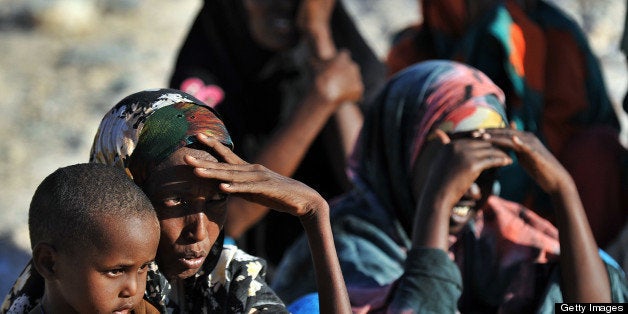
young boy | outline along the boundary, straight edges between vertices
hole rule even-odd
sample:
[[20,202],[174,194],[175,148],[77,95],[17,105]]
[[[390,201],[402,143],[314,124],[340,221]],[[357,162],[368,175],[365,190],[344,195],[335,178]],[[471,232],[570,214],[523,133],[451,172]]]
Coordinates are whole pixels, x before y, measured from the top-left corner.
[[159,224],[153,207],[148,199],[123,171],[113,167],[94,163],[74,165],[59,169],[47,177],[38,187],[31,201],[29,212],[29,230],[35,270],[45,279],[45,291],[39,305],[29,313],[158,313],[156,309],[143,299],[148,267],[155,257],[160,235]]

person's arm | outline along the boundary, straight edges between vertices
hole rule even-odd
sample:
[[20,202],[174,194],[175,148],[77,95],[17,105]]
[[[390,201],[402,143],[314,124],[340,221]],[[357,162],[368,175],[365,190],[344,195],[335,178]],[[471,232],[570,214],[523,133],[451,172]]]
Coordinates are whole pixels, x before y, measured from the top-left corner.
[[248,164],[223,145],[216,140],[199,134],[198,140],[214,150],[225,162],[213,162],[196,159],[190,156],[186,156],[186,161],[190,166],[195,167],[194,173],[201,178],[221,180],[220,189],[226,193],[240,197],[250,202],[258,203],[264,206],[299,217],[303,225],[310,247],[315,269],[319,294],[320,309],[322,313],[350,313],[351,309],[347,292],[334,245],[329,217],[329,208],[327,203],[315,190],[300,182],[276,173],[259,164]]
[[[354,102],[362,98],[363,86],[358,65],[352,61],[348,51],[337,51],[330,36],[329,19],[334,4],[333,0],[305,0],[300,8],[299,22],[317,60],[313,64],[315,75],[312,87],[288,121],[277,129],[271,138],[254,159],[254,161],[283,176],[292,176],[298,167],[309,148],[329,119],[334,116],[339,128],[345,159],[350,154],[362,124],[362,113]],[[234,198],[228,204],[229,212],[226,227],[227,235],[237,239],[252,226],[267,214],[268,208],[259,204],[253,204],[240,198]]]
[[[335,4],[335,0],[307,0],[302,3],[298,18],[299,27],[302,31],[313,55],[319,60],[329,60],[333,58],[339,53],[333,41],[332,31],[330,27],[331,23],[331,17]],[[352,151],[363,123],[363,114],[355,101],[344,101],[334,113],[333,117],[338,127],[340,137],[346,160],[348,159]]]
[[513,150],[516,154],[521,165],[543,190],[550,195],[556,212],[556,221],[559,232],[560,250],[560,261],[564,302],[611,302],[610,285],[606,268],[598,253],[598,247],[595,241],[574,182],[566,170],[540,141],[533,134],[512,129],[497,129],[487,131],[487,140],[497,145]]
[[414,165],[413,172],[413,193],[417,202],[413,230],[413,248],[426,247],[448,251],[449,223],[452,208],[466,193],[470,193],[473,198],[477,200],[481,198],[480,190],[474,182],[484,170],[508,165],[513,162],[508,155],[488,142],[477,139],[466,139],[451,140],[446,133],[437,129],[434,133],[437,139],[426,142],[423,150]]
[[[487,142],[469,139],[451,141],[444,132],[436,130],[437,139],[427,142],[413,167],[413,194],[417,201],[412,238],[412,247],[408,252],[403,274],[397,282],[397,287],[393,294],[392,301],[388,308],[389,313],[407,312],[418,313],[453,313],[457,311],[457,302],[462,293],[462,280],[459,268],[448,256],[449,219],[452,208],[470,188],[481,172],[487,169],[506,165],[513,162],[504,152]],[[474,197],[479,197],[479,191],[476,191]]]

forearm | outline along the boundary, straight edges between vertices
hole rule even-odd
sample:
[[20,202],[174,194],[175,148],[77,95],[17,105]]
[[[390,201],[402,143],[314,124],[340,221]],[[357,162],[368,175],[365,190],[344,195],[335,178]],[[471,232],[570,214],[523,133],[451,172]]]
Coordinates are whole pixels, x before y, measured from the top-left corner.
[[[332,114],[332,106],[328,106],[325,102],[329,101],[312,91],[305,98],[297,110],[284,126],[280,127],[254,160],[255,163],[260,164],[273,171],[283,176],[289,177],[293,175],[314,140]],[[268,213],[268,207],[237,198],[232,198],[228,204],[228,216],[225,228],[227,235],[237,239],[260,220]]]
[[335,120],[338,126],[339,131],[345,155],[345,160],[348,160],[352,152],[360,131],[363,124],[363,115],[356,103],[350,102],[346,102],[341,104],[334,115]]
[[322,60],[330,59],[336,55],[337,51],[336,47],[334,43],[331,31],[327,25],[311,26],[306,32],[306,38],[312,50],[316,57]]
[[350,302],[340,267],[333,239],[329,218],[329,211],[327,203],[321,197],[320,208],[313,210],[313,214],[301,218],[302,223],[307,237],[311,252],[316,276],[317,289],[319,294],[320,310],[321,313],[350,313],[351,309]]
[[333,113],[334,107],[327,104],[334,100],[329,100],[319,95],[315,91],[311,91],[304,99],[302,103],[286,123],[278,129],[269,141],[255,159],[255,163],[261,164],[273,171],[284,176],[289,177],[293,175],[312,143],[318,135]]
[[448,251],[449,219],[450,210],[448,205],[450,202],[443,196],[439,196],[427,190],[424,197],[419,198],[416,212],[415,223],[413,228],[414,232],[413,237],[413,248],[429,248],[440,249],[446,252]]
[[604,264],[598,254],[598,247],[594,239],[575,185],[572,180],[565,180],[557,193],[552,194],[552,200],[556,210],[557,220],[557,226],[559,230],[559,238],[561,246],[560,260],[563,291],[565,302],[610,302],[610,286],[607,272]]

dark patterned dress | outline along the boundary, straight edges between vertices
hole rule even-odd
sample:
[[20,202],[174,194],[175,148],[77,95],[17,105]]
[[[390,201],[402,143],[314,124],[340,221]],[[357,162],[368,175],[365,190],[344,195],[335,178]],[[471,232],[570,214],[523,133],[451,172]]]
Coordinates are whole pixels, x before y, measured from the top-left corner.
[[[163,313],[254,313],[258,312],[275,313],[288,313],[282,301],[278,298],[265,281],[266,271],[266,264],[264,260],[250,255],[231,245],[225,245],[218,256],[212,259],[208,258],[203,267],[194,277],[186,279],[174,288],[159,271],[157,265],[153,263],[149,268],[145,298]],[[28,313],[39,304],[44,292],[44,280],[33,268],[30,262],[17,280],[2,304],[0,313]]]

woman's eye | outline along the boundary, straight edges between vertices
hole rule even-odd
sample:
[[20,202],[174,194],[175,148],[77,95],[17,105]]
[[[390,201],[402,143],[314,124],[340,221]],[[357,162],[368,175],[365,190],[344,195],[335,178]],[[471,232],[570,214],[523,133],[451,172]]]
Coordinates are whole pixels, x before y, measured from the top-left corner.
[[214,195],[210,198],[210,201],[222,201],[226,200],[228,195],[224,193],[218,193]]
[[177,198],[173,198],[167,199],[164,201],[164,205],[168,207],[173,207],[178,206],[184,204],[184,202],[182,198],[178,197]]

